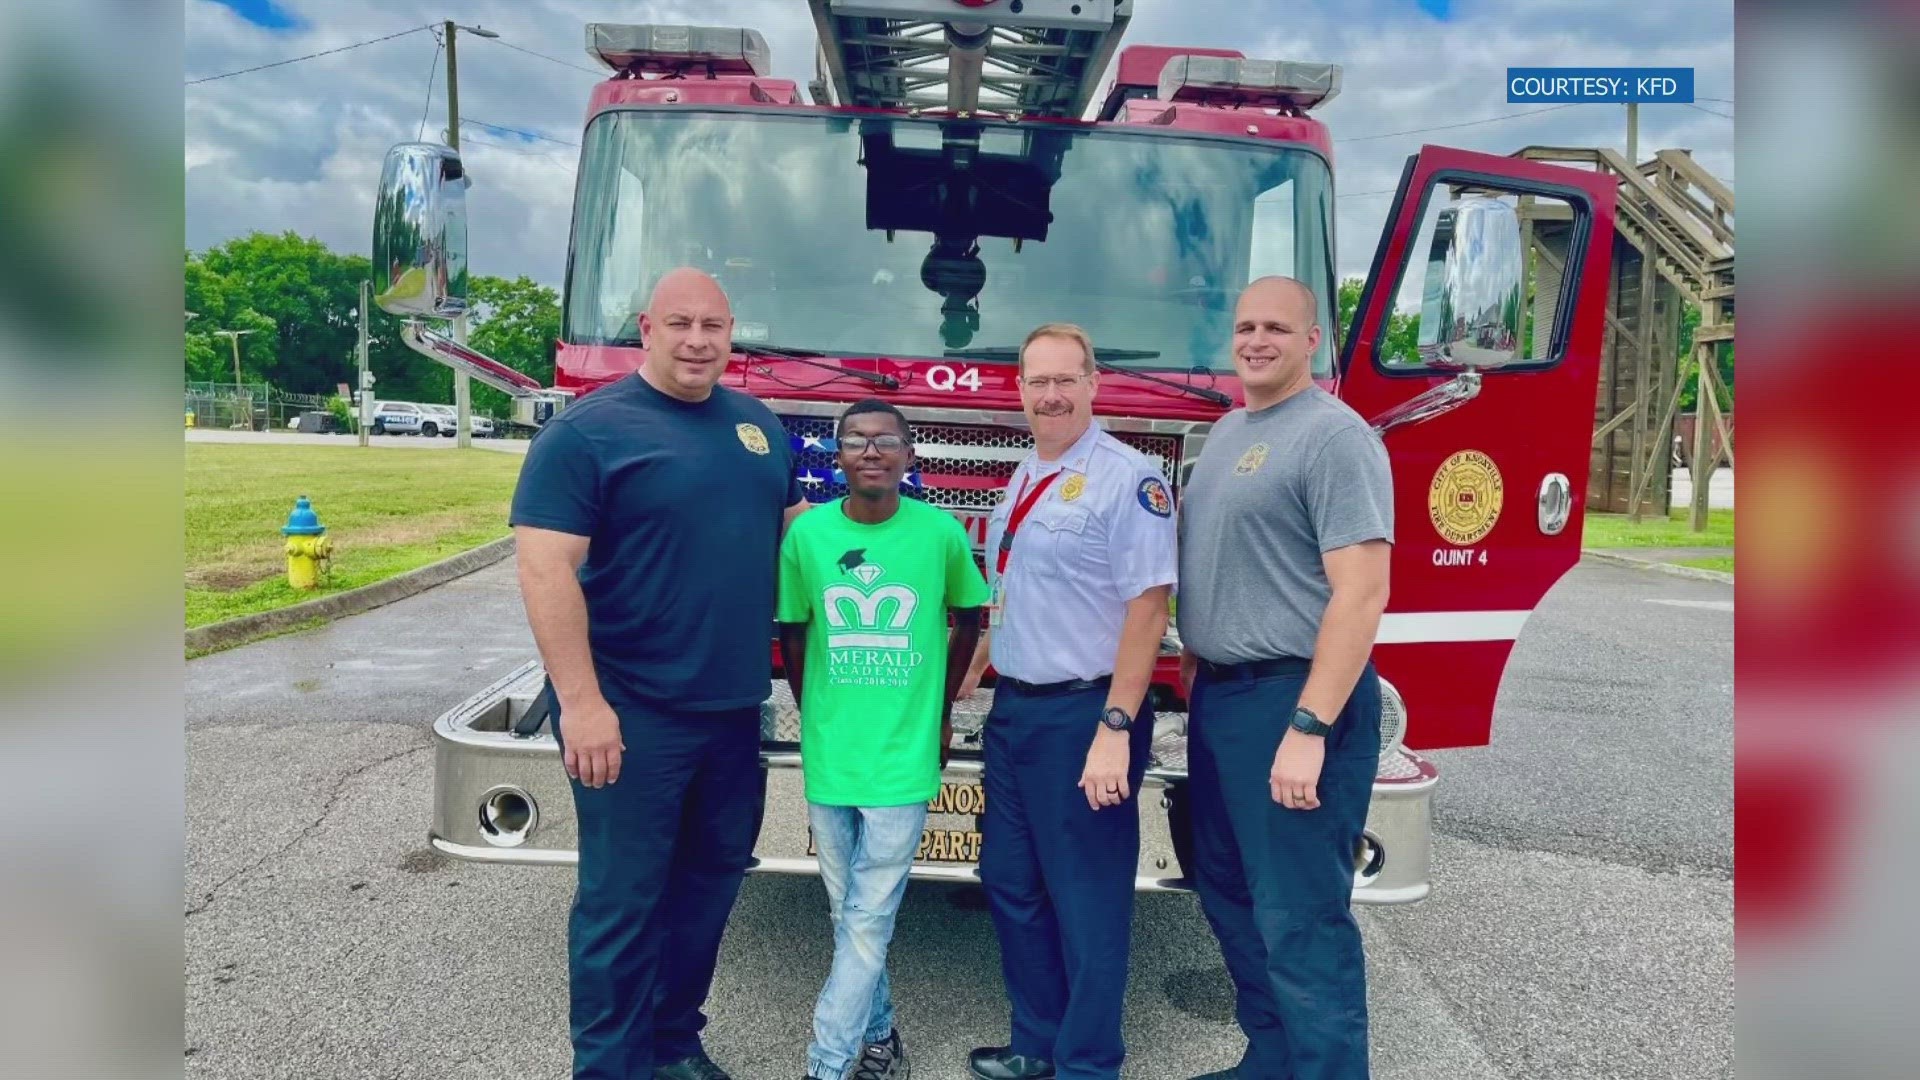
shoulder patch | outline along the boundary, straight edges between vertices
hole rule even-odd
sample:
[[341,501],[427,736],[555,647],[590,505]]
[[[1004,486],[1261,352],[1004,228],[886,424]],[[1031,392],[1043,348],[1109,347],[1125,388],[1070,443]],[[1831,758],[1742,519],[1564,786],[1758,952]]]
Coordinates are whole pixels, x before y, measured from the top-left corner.
[[1162,480],[1157,477],[1146,477],[1137,486],[1137,497],[1140,505],[1154,515],[1163,518],[1170,517],[1173,510],[1172,500]]

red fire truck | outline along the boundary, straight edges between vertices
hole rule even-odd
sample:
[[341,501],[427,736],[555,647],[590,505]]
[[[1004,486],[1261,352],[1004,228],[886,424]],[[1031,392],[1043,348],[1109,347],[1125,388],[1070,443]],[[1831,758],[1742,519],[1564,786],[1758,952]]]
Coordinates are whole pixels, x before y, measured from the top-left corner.
[[[1428,895],[1430,802],[1439,775],[1420,751],[1487,744],[1504,664],[1532,609],[1578,558],[1613,226],[1614,189],[1596,174],[1430,146],[1407,160],[1355,315],[1336,326],[1333,140],[1312,111],[1339,92],[1338,66],[1249,58],[1234,50],[1120,45],[1133,0],[809,0],[819,40],[809,102],[794,81],[770,77],[766,40],[752,29],[591,24],[586,48],[611,74],[591,91],[580,159],[554,388],[541,386],[435,328],[465,313],[465,166],[450,148],[413,142],[388,153],[373,242],[379,303],[407,320],[409,345],[516,397],[517,418],[532,424],[642,364],[637,314],[660,274],[690,264],[713,274],[731,297],[737,329],[724,384],[762,398],[783,420],[808,498],[824,502],[846,491],[832,459],[834,419],[849,401],[874,394],[898,405],[915,425],[917,462],[907,493],[952,511],[983,541],[985,518],[1030,444],[1015,384],[1015,347],[1037,323],[1069,320],[1088,329],[1099,353],[1098,423],[1160,462],[1177,498],[1213,422],[1243,400],[1230,359],[1232,305],[1245,282],[1268,273],[1298,277],[1317,293],[1325,340],[1314,360],[1318,380],[1370,421],[1389,448],[1397,493],[1392,597],[1374,655],[1388,686],[1383,755],[1365,840],[1355,854],[1356,900],[1400,904]],[[521,864],[572,864],[576,831],[536,659],[438,719],[433,846],[454,857]],[[1160,717],[1143,802],[1140,889],[1188,888],[1184,704],[1176,609],[1151,692]],[[932,810],[915,877],[975,881],[982,804],[980,734],[992,675],[957,712],[952,762]],[[779,679],[762,716],[769,803],[756,857],[761,872],[812,873],[793,705]]]

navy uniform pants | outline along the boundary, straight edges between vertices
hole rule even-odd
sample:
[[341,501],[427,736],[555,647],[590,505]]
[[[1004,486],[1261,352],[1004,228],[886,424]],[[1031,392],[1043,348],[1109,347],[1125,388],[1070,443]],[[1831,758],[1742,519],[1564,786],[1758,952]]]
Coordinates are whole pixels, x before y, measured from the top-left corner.
[[581,1080],[651,1080],[653,1068],[701,1051],[702,1010],[709,992],[724,929],[752,855],[762,820],[766,784],[759,760],[759,708],[699,713],[624,707],[618,709],[625,748],[618,782],[595,789],[572,783],[580,839],[578,883],[569,918],[570,1023],[575,1077]]
[[1130,735],[1129,781],[1131,797],[1121,805],[1092,810],[1078,784],[1104,710],[1107,690],[1103,684],[1049,693],[1025,692],[1002,681],[995,692],[985,731],[983,842],[980,871],[1000,946],[1004,979],[1011,1007],[1011,1050],[1054,1062],[1059,1080],[1117,1079],[1125,1052],[1121,1032],[1140,832],[1139,789],[1151,744],[1153,712],[1144,705]]
[[1260,675],[1240,675],[1202,663],[1194,683],[1188,737],[1196,883],[1202,908],[1220,943],[1237,995],[1237,1018],[1250,1043],[1237,1074],[1245,1080],[1362,1080],[1369,1075],[1367,1003],[1363,943],[1350,908],[1356,847],[1364,829],[1379,752],[1380,697],[1377,676],[1369,663],[1327,740],[1325,762],[1317,785],[1318,809],[1290,811],[1271,798],[1270,769],[1307,677],[1307,661],[1295,661]]

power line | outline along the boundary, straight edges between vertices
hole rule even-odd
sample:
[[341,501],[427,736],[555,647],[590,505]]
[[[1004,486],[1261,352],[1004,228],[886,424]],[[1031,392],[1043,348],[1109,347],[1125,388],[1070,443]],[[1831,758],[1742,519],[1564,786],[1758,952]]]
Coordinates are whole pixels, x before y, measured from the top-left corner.
[[1336,196],[1337,199],[1369,197],[1374,196],[1395,194],[1398,189],[1381,189],[1374,191],[1351,193],[1343,193]]
[[558,65],[580,71],[600,77],[608,73],[563,60],[541,52],[515,45],[502,38],[494,38],[493,41],[497,44],[516,51],[545,60]]
[[339,47],[292,58],[197,79],[188,80],[185,84],[189,86],[209,82],[334,54],[401,37],[429,29],[430,25],[422,25],[380,37],[365,40]]
[[494,124],[463,116],[462,123],[471,123],[483,128],[499,132],[514,134],[527,138],[540,140],[574,148],[578,148],[579,144],[523,129]]
[[1723,118],[1732,121],[1736,119],[1733,115],[1690,103],[1683,103],[1690,107],[1707,114]]
[[436,46],[426,86],[426,96],[416,141],[424,140],[424,131],[430,111],[437,70],[437,65],[444,43],[436,32],[435,37]]
[[1697,97],[1696,100],[1703,101],[1708,101],[1726,104],[1735,104],[1734,99],[1711,97]]
[[522,149],[469,136],[465,136],[462,143],[463,151],[469,147],[475,147],[498,151],[525,158],[539,159],[566,173],[572,174],[576,168],[560,161],[546,151]]
[[1573,107],[1573,103],[1569,103],[1478,120],[1402,131],[1332,140],[1336,143],[1346,143],[1382,139],[1414,134],[1474,126],[1523,117],[1537,115]]

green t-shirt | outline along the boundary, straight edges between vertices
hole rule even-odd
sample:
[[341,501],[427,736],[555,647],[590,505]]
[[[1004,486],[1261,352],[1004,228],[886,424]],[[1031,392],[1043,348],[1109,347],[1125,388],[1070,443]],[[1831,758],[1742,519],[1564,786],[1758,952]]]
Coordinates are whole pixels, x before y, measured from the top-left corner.
[[987,587],[973,561],[964,528],[947,511],[904,497],[893,517],[875,526],[849,520],[839,500],[803,513],[788,530],[781,548],[777,620],[809,624],[801,703],[802,755],[807,799],[817,804],[848,806],[895,806],[930,800],[939,790],[938,742],[947,669],[948,609],[978,607],[988,601]]

